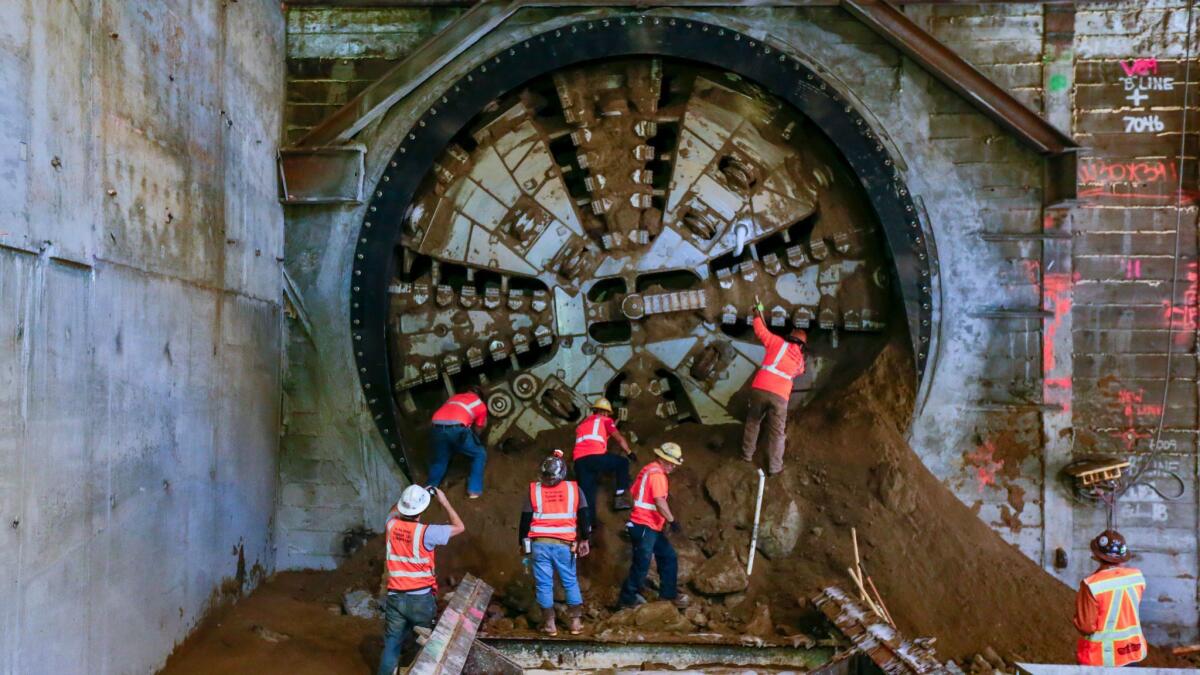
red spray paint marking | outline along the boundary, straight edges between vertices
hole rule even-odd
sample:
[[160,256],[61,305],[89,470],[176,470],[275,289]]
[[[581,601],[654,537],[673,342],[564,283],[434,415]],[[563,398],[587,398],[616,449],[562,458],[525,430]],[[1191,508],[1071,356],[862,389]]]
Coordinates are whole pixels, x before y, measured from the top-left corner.
[[1004,467],[1004,459],[998,460],[994,459],[996,448],[994,443],[989,440],[964,457],[970,464],[975,467],[978,491],[982,493],[985,487],[989,485],[996,485],[996,475]]
[[1179,190],[1178,169],[1174,160],[1119,160],[1111,161],[1100,158],[1090,158],[1080,162],[1077,171],[1077,178],[1081,188],[1078,192],[1078,197],[1102,197],[1120,200],[1132,200],[1177,201],[1187,204],[1195,203],[1200,192],[1194,189]]
[[1156,57],[1130,59],[1128,62],[1124,61],[1119,62],[1126,76],[1143,76],[1158,73],[1158,66]]
[[1198,275],[1197,261],[1188,262],[1186,276],[1187,283],[1182,303],[1176,304],[1170,299],[1162,301],[1164,323],[1170,330],[1175,331],[1177,340],[1182,338],[1183,342],[1190,342],[1197,329],[1200,310],[1198,306]]
[[1160,404],[1144,403],[1145,393],[1144,388],[1138,388],[1137,391],[1121,388],[1116,393],[1118,403],[1122,408],[1122,414],[1125,419],[1125,427],[1110,434],[1122,440],[1126,450],[1133,450],[1142,439],[1147,439],[1152,436],[1149,432],[1139,428],[1139,418],[1155,418],[1162,414],[1163,408]]
[[1130,280],[1141,279],[1141,261],[1136,259],[1130,259],[1125,261],[1125,279]]
[[1070,411],[1072,396],[1072,382],[1070,374],[1058,377],[1054,377],[1056,368],[1055,339],[1064,319],[1071,310],[1072,302],[1070,291],[1075,279],[1069,273],[1046,273],[1043,278],[1043,307],[1053,315],[1044,325],[1043,344],[1043,401],[1048,404],[1057,404],[1065,412]]

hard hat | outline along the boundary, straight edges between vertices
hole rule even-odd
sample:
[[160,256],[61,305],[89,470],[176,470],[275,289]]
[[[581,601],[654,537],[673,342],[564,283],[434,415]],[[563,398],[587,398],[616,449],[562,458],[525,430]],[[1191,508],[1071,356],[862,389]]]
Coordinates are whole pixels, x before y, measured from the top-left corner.
[[613,408],[608,399],[604,397],[599,397],[591,407],[594,410],[598,410],[607,412],[611,414],[613,412]]
[[1114,530],[1106,530],[1092,540],[1090,547],[1094,556],[1101,561],[1116,564],[1124,563],[1132,557],[1127,547],[1124,537],[1118,532]]
[[653,452],[659,457],[675,465],[680,465],[683,463],[682,452],[682,448],[677,444],[673,442],[667,442],[655,448]]
[[426,488],[419,485],[414,484],[408,486],[403,490],[400,498],[396,505],[396,509],[401,515],[408,516],[415,516],[421,514],[430,505],[430,493]]
[[563,481],[566,477],[567,471],[566,463],[563,458],[563,452],[558,449],[554,449],[552,456],[548,457],[542,462],[540,470],[541,483],[551,487],[556,485]]
[[806,344],[808,340],[807,330],[800,328],[795,328],[787,337],[788,341],[795,343]]

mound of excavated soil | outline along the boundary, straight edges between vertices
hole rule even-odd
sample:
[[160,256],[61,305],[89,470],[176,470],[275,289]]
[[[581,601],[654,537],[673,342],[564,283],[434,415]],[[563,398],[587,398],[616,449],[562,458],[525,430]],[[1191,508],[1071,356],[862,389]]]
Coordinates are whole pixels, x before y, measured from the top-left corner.
[[[904,349],[890,346],[858,381],[802,411],[790,423],[786,472],[767,481],[762,537],[752,579],[743,575],[757,478],[753,467],[737,460],[741,427],[712,428],[686,427],[643,440],[644,449],[669,438],[683,444],[687,463],[671,477],[671,505],[685,526],[676,543],[696,606],[682,615],[664,603],[613,615],[607,610],[627,569],[627,545],[616,537],[626,515],[610,511],[611,492],[602,488],[594,553],[579,563],[588,610],[588,636],[603,640],[664,639],[690,632],[758,637],[770,642],[799,644],[826,636],[806,598],[828,583],[851,587],[846,569],[854,562],[849,528],[856,527],[863,561],[902,632],[909,637],[933,636],[941,658],[965,659],[989,646],[1010,661],[1072,662],[1075,633],[1071,624],[1074,594],[997,535],[930,474],[903,440],[912,405],[911,364]],[[172,655],[165,672],[364,673],[379,657],[381,622],[343,616],[336,611],[345,590],[380,588],[382,547],[378,536],[335,572],[280,573],[234,607],[218,610]],[[487,492],[482,500],[463,500],[463,467],[457,464],[446,487],[469,529],[438,553],[439,571],[445,589],[469,571],[498,589],[485,632],[532,635],[534,612],[531,583],[521,564],[515,531],[528,482],[534,476],[544,448],[512,455],[492,454],[487,471]],[[426,520],[444,523],[444,515],[434,510]]]

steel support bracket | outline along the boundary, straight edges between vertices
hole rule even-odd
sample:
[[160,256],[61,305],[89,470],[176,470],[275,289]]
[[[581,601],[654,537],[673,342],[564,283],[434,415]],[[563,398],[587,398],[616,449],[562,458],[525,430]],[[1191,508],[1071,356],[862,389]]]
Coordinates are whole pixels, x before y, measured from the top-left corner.
[[337,146],[285,148],[279,151],[278,161],[281,195],[280,201],[285,204],[331,204],[346,203],[357,204],[363,202],[363,190],[365,175],[365,158],[366,148],[362,143]]

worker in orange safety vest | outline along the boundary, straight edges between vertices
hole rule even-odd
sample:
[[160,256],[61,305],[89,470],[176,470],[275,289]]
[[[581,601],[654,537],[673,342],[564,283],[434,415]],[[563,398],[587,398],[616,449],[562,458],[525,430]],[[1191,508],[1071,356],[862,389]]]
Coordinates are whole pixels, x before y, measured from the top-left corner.
[[1138,569],[1124,565],[1132,556],[1122,535],[1114,530],[1106,530],[1092,540],[1090,546],[1093,556],[1100,564],[1099,569],[1081,582],[1077,595],[1074,624],[1082,636],[1077,643],[1077,662],[1082,665],[1115,667],[1138,662],[1146,658],[1148,650],[1141,628],[1139,607],[1146,585],[1143,575]]
[[485,428],[487,421],[487,407],[484,390],[479,385],[472,385],[465,388],[463,392],[450,397],[433,415],[430,442],[431,456],[429,470],[428,485],[438,487],[443,481],[453,454],[460,453],[470,458],[471,464],[467,487],[468,497],[474,499],[482,495],[484,475],[487,458],[486,450],[476,431]]
[[562,450],[556,450],[542,462],[539,480],[530,484],[528,496],[518,529],[518,537],[534,578],[536,600],[543,613],[542,633],[552,636],[557,635],[554,601],[554,578],[557,573],[564,591],[569,621],[568,630],[573,636],[582,633],[582,597],[576,571],[576,558],[589,555],[590,520],[585,516],[589,505],[576,482],[566,480],[567,469]]
[[[435,547],[446,544],[453,537],[465,531],[465,526],[441,489],[410,485],[404,489],[385,526],[385,564],[387,583],[387,593],[384,605],[385,630],[383,651],[377,675],[392,675],[399,661],[404,642],[415,626],[432,628],[436,610],[436,591]],[[422,524],[419,517],[429,506],[432,491],[450,519],[450,524]]]
[[[614,476],[614,510],[623,510],[631,508],[628,493],[630,459],[635,457],[628,443],[618,430],[613,417],[613,408],[608,399],[601,397],[592,405],[592,414],[585,418],[576,428],[576,436],[572,456],[575,475],[591,507],[589,511],[590,526],[594,528],[598,484],[603,474],[610,473]],[[610,437],[621,447],[621,454],[608,453],[608,441]]]
[[757,449],[761,426],[765,418],[767,429],[768,474],[775,475],[783,470],[787,409],[794,379],[805,371],[804,348],[807,342],[807,331],[797,328],[784,337],[771,333],[762,318],[763,305],[758,303],[753,321],[753,332],[765,348],[763,361],[752,382],[742,446],[742,461],[752,462]]
[[668,475],[683,463],[681,446],[672,442],[668,442],[653,450],[657,458],[645,465],[637,475],[632,488],[634,500],[627,529],[633,546],[630,570],[621,588],[617,603],[618,608],[633,607],[646,601],[640,592],[648,574],[652,557],[657,567],[659,578],[659,599],[671,601],[678,609],[686,608],[690,603],[689,597],[677,592],[678,561],[676,552],[664,529],[668,527],[670,534],[680,534],[681,527],[667,500],[669,492]]

